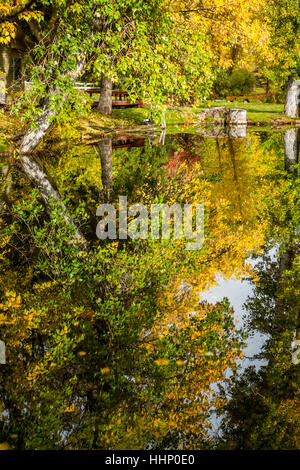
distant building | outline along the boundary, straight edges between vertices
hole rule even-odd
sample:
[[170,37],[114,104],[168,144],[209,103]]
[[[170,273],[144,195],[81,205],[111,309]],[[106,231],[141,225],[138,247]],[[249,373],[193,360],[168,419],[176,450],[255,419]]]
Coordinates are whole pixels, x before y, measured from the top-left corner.
[[17,40],[10,43],[8,46],[0,45],[0,104],[4,105],[11,103],[14,93],[15,93],[23,89],[24,84],[22,79],[24,63],[23,62],[23,54],[24,48],[22,42]]

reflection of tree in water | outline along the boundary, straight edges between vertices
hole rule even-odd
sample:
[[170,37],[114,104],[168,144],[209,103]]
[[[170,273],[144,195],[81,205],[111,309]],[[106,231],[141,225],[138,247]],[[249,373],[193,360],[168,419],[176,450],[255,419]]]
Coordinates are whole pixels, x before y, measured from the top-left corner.
[[169,155],[169,159],[164,166],[165,172],[166,170],[168,176],[174,175],[181,165],[186,164],[189,169],[193,168],[196,162],[201,161],[201,144],[204,140],[203,137],[198,135],[183,134],[175,137],[176,146],[172,150]]
[[114,195],[126,194],[129,200],[133,202],[141,202],[136,193],[141,186],[146,183],[151,187],[154,193],[159,176],[163,178],[164,172],[163,166],[167,159],[172,145],[171,139],[167,138],[165,146],[156,146],[150,147],[149,143],[146,138],[145,146],[141,148],[119,149],[115,149],[114,160],[114,166],[116,175],[114,183]]
[[[287,173],[280,169],[282,176],[281,182],[269,194],[266,190],[264,197],[266,202],[272,194],[273,202],[267,209],[267,217],[270,222],[269,230],[270,248],[278,240],[278,255],[274,258],[265,253],[256,267],[259,283],[255,286],[254,293],[245,305],[248,331],[257,331],[268,335],[263,348],[257,358],[263,359],[266,364],[257,371],[254,366],[247,368],[243,374],[234,376],[227,384],[225,397],[230,399],[226,406],[222,421],[223,434],[219,441],[219,447],[229,449],[294,449],[299,448],[300,423],[299,366],[292,362],[293,340],[299,336],[300,317],[299,287],[299,246],[296,235],[299,218],[297,206],[297,178],[295,173]],[[263,141],[266,156],[275,152],[281,157],[279,169],[284,167],[288,169],[298,161],[297,138],[298,131],[292,129],[285,132],[283,138],[281,134],[273,134]],[[238,176],[241,186],[230,185],[243,197],[242,201],[245,207],[245,178],[249,179],[239,163],[238,174],[234,171],[234,181]],[[284,137],[284,156],[279,144]],[[220,163],[224,174],[224,160],[220,159]],[[249,210],[245,210],[244,214],[249,214]],[[223,150],[219,155],[225,155]]]
[[[176,196],[185,180],[189,196],[197,188],[195,200],[204,195],[210,206],[208,251],[195,256],[170,243],[164,244],[119,247],[109,241],[99,245],[89,240],[88,249],[80,251],[71,243],[72,235],[59,208],[54,207],[50,218],[38,196],[15,170],[10,179],[10,210],[3,214],[1,223],[0,332],[7,345],[7,364],[1,370],[0,407],[7,412],[1,418],[0,430],[1,440],[8,441],[10,448],[142,448],[150,442],[155,448],[200,447],[211,446],[207,433],[207,420],[213,402],[217,408],[222,404],[218,397],[209,395],[210,384],[223,379],[226,368],[234,366],[239,353],[239,346],[232,319],[232,311],[227,301],[213,305],[197,303],[198,289],[215,279],[216,273],[221,272],[229,276],[243,266],[246,248],[252,249],[260,244],[261,226],[256,228],[261,203],[270,193],[267,185],[257,192],[256,171],[260,164],[259,148],[254,140],[253,148],[242,140],[232,142],[233,150],[226,139],[206,140],[199,136],[166,138],[165,147],[117,149],[112,163],[109,141],[103,152],[107,161],[103,161],[102,171],[113,200],[119,194],[127,194],[129,203],[140,202],[140,190],[146,188],[153,199],[159,194],[168,195],[166,186],[157,182],[173,179],[165,176],[164,165],[177,150],[191,152],[202,158],[187,170],[174,176],[171,195]],[[60,169],[49,161],[48,168],[55,177],[60,191],[78,201],[89,202],[89,195],[93,196],[90,212],[94,211],[101,197],[99,156],[88,156],[92,175],[81,171],[81,159],[64,156]],[[282,256],[281,270],[291,269],[295,251],[291,242],[292,255]],[[283,406],[292,414],[293,406],[282,385]],[[281,384],[268,374],[264,382],[265,389]],[[191,278],[196,288],[178,289]],[[76,224],[81,215],[67,204]],[[76,174],[80,175],[80,186],[74,183]],[[262,396],[258,380],[252,382]],[[279,215],[283,229],[288,221]],[[268,370],[278,369],[276,360]],[[272,285],[274,296],[278,279]],[[260,313],[266,306],[255,309]]]
[[102,140],[97,143],[97,148],[100,156],[101,162],[101,178],[105,195],[105,196],[109,198],[110,193],[112,189],[113,183],[112,157],[112,137]]
[[299,128],[291,128],[293,129],[289,129],[284,132],[284,140],[285,162],[285,167],[288,171],[289,170],[291,166],[296,164],[298,163],[299,153],[299,147],[300,133]]
[[256,371],[255,366],[248,367],[241,376],[237,376],[229,383],[227,393],[230,397],[230,401],[226,406],[222,425],[224,434],[220,440],[220,447],[239,449],[298,449],[300,444],[300,399],[299,390],[300,382],[299,365],[294,364],[292,360],[293,351],[292,346],[293,340],[300,337],[299,254],[299,244],[292,234],[274,258],[267,254],[263,255],[256,268],[260,279],[259,283],[245,305],[249,332],[257,331],[268,335],[262,350],[256,357],[267,362]]
[[[14,167],[10,197],[10,206],[2,213],[1,228],[0,305],[0,332],[7,345],[7,364],[1,369],[0,402],[1,409],[0,438],[12,448],[22,449],[27,448],[144,448],[149,441],[155,446],[190,446],[197,442],[201,445],[206,433],[206,417],[213,403],[218,406],[218,398],[208,396],[210,383],[223,378],[227,366],[233,367],[238,353],[239,343],[235,336],[231,311],[227,303],[211,307],[202,306],[191,322],[160,336],[148,337],[146,333],[152,328],[157,315],[162,313],[158,301],[164,287],[176,273],[177,252],[170,246],[163,247],[167,256],[163,256],[159,244],[130,252],[108,244],[95,246],[90,242],[87,250],[79,249],[72,241],[72,226],[68,225],[60,208],[61,198],[53,204],[49,215],[38,191],[33,191],[24,177]],[[151,151],[137,149],[140,160],[128,162],[127,170],[132,172],[131,163],[135,162],[137,173],[141,161],[148,162],[155,154],[158,158],[152,167],[156,170],[149,176],[149,166],[140,177],[152,182],[154,188],[157,175],[162,169],[167,154],[161,150]],[[70,181],[65,180],[64,193],[69,187],[73,191],[73,176],[78,169],[79,159],[71,163]],[[169,294],[179,312],[186,296],[174,296],[170,290]],[[73,223],[78,223],[78,212],[74,211]],[[193,304],[194,313],[198,306]],[[215,362],[217,352],[218,368]]]

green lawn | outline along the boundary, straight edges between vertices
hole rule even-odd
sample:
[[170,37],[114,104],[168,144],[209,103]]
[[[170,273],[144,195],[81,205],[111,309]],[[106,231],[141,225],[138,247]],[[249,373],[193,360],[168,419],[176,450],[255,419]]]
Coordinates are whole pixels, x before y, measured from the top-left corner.
[[[223,106],[229,108],[238,108],[247,109],[247,118],[255,124],[259,123],[270,124],[271,120],[282,116],[284,105],[280,104],[253,102],[246,103],[238,101],[231,102],[221,101],[207,101],[202,103],[204,104],[194,108],[186,107],[178,107],[168,108],[166,115],[166,121],[168,126],[177,125],[175,124],[181,125],[191,123],[197,121],[197,113],[199,113],[201,109],[208,107],[219,107]],[[148,117],[150,112],[150,108],[128,108],[124,109],[117,109],[113,111],[113,117],[130,124],[140,124],[142,120]]]
[[255,123],[260,122],[264,122],[269,124],[271,120],[275,118],[282,117],[282,115],[284,108],[283,104],[254,102],[244,103],[246,102],[236,101],[228,103],[227,101],[213,101],[209,103],[212,107],[217,106],[224,106],[228,108],[241,108],[247,110],[247,116],[249,120]]

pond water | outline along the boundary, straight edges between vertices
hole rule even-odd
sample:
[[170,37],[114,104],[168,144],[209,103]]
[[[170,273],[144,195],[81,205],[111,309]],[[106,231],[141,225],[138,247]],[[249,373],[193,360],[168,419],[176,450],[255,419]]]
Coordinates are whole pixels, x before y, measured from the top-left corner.
[[[0,156],[1,193],[0,204],[0,339],[5,345],[5,357],[0,358],[0,442],[6,442],[11,449],[295,449],[300,447],[299,369],[297,351],[299,335],[299,185],[298,172],[299,130],[293,129],[281,132],[243,130],[229,134],[217,129],[197,129],[192,132],[120,134],[98,138],[94,135],[85,143],[68,143],[58,150],[53,143],[32,155],[13,159],[7,154]],[[160,229],[156,238],[150,221],[140,216],[150,216],[154,204],[177,205],[182,216],[171,219],[169,235],[163,236],[162,220],[156,219]],[[188,217],[183,208],[187,205],[203,207],[205,218],[193,219],[192,230],[194,238],[199,232],[201,243],[187,250],[190,239],[183,228]],[[134,227],[135,239],[119,230],[122,219],[120,196],[127,199],[127,227]],[[111,218],[98,225],[111,210]],[[100,230],[108,235],[99,239]],[[104,213],[98,208],[106,204]]]

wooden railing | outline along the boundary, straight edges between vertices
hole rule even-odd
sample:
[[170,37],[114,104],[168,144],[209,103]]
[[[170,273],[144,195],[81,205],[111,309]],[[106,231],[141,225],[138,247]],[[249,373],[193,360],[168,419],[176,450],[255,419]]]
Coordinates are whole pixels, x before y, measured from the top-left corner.
[[[135,102],[129,101],[129,93],[126,91],[116,90],[112,90],[112,106],[117,108],[120,107],[144,107],[143,103],[141,99],[137,99]],[[96,99],[93,100],[92,106],[98,106],[98,99],[100,95],[100,87],[98,87],[93,83],[81,83],[77,82],[74,87],[87,93],[94,98],[93,94],[94,95],[98,95]],[[26,87],[30,88],[31,82],[25,82]]]
[[[117,90],[112,90],[112,107],[143,107],[143,103],[141,99],[137,99],[135,102],[129,101],[129,94],[127,91]],[[92,83],[76,83],[76,88],[84,91],[92,96],[96,94],[99,96],[101,91],[99,87],[97,87]],[[92,105],[97,106],[99,100],[95,99]]]

